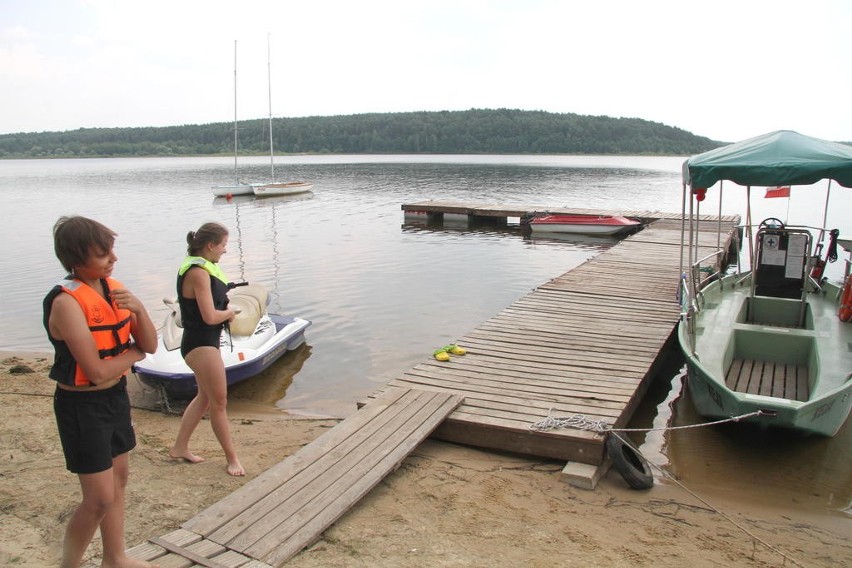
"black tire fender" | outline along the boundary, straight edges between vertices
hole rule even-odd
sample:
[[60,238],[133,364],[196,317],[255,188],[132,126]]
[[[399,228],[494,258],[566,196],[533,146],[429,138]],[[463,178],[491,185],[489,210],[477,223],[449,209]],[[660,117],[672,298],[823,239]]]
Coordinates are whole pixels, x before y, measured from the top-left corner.
[[621,475],[627,484],[633,489],[648,489],[653,486],[654,480],[649,463],[635,448],[620,435],[610,432],[606,438],[605,445],[607,453],[615,468]]

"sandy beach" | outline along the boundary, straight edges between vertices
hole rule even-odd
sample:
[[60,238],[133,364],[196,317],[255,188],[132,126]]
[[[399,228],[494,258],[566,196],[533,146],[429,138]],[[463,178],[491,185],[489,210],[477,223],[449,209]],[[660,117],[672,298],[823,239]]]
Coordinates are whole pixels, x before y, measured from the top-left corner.
[[[650,491],[631,491],[613,469],[593,492],[573,487],[560,478],[563,463],[512,456],[428,440],[348,513],[287,565],[296,567],[383,566],[555,566],[587,567],[684,566],[697,567],[852,566],[851,519],[842,515],[753,505],[733,494],[705,502],[661,477]],[[169,459],[167,450],[178,427],[179,416],[141,408],[133,410],[139,444],[132,454],[126,532],[128,548],[168,532],[334,426],[338,420],[295,418],[268,406],[233,399],[229,409],[233,434],[249,476],[235,479],[224,474],[225,461],[207,421],[202,422],[194,438],[194,450],[208,460],[194,466]],[[47,379],[48,361],[42,357],[5,355],[0,362],[0,450],[0,566],[57,566],[64,527],[80,496],[76,477],[65,470],[52,412],[53,381]],[[97,536],[86,555],[87,560],[99,559],[100,545]]]

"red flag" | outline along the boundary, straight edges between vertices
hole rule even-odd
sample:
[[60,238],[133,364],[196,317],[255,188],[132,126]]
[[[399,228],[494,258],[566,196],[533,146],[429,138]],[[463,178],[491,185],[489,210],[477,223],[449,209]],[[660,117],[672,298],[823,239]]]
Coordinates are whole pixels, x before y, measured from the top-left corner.
[[765,198],[772,198],[785,197],[790,198],[790,186],[785,186],[781,187],[767,188],[766,191]]

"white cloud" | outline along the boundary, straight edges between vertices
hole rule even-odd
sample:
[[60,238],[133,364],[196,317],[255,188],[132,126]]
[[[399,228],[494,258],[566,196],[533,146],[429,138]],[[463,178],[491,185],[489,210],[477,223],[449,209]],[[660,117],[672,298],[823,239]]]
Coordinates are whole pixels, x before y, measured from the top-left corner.
[[553,0],[392,2],[383,0],[294,2],[248,0],[238,3],[221,1],[35,0],[25,3],[3,2],[5,26],[0,34],[0,66],[6,85],[0,92],[0,132],[54,130],[96,126],[163,125],[227,121],[232,114],[233,42],[239,40],[239,115],[246,119],[267,115],[267,32],[271,33],[273,110],[277,116],[333,115],[372,112],[506,107],[583,114],[638,117],[675,126],[712,138],[732,141],[784,127],[827,139],[852,140],[852,116],[846,103],[852,82],[847,69],[852,53],[848,32],[852,27],[852,5],[842,0],[815,0],[811,2],[719,0],[711,5],[663,0],[640,2],[617,0],[582,3]]
[[30,30],[26,27],[22,25],[14,25],[8,27],[0,28],[0,41],[5,42],[18,42],[30,40],[32,35]]

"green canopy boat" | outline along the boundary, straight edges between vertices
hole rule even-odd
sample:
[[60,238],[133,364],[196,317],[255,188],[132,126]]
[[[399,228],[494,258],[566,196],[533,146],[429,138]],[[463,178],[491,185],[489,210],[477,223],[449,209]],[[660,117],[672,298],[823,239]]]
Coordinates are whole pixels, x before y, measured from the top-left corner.
[[[852,245],[835,230],[826,229],[832,182],[852,189],[852,147],[811,138],[791,131],[777,131],[694,156],[683,163],[683,233],[681,294],[682,312],[677,335],[688,365],[688,386],[695,408],[704,417],[716,419],[739,417],[751,422],[833,437],[844,423],[852,406],[852,285]],[[728,250],[720,249],[699,259],[699,236],[709,223],[698,221],[700,204],[707,192],[718,185],[721,212],[721,186],[725,180],[744,187],[747,192],[745,223],[734,237],[748,243],[746,251],[736,243],[737,270],[722,269]],[[751,186],[762,186],[786,193],[793,184],[806,186],[829,179],[822,227],[787,224],[773,217],[751,225]],[[848,252],[843,281],[833,282],[823,276],[820,254],[824,238],[828,240],[828,260],[836,259],[837,245]]]

